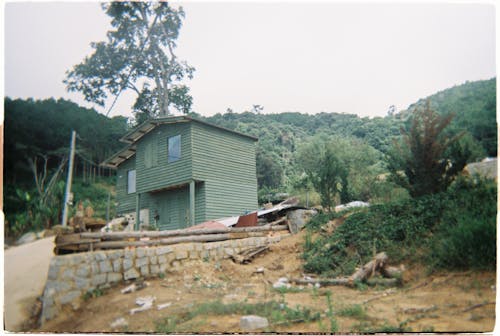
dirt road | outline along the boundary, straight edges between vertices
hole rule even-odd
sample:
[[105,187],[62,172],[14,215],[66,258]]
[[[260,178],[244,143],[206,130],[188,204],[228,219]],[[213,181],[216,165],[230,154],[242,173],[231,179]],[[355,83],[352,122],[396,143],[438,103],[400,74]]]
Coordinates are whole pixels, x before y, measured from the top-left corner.
[[5,250],[4,255],[4,313],[5,329],[9,331],[21,331],[22,325],[30,316],[30,310],[39,295],[41,295],[46,281],[50,260],[53,255],[54,242],[54,237],[49,237],[26,244]]

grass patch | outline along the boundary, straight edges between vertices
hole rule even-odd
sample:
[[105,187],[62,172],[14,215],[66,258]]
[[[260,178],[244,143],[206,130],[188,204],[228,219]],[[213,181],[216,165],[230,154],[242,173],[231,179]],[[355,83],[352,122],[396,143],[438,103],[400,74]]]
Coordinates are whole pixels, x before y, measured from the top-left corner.
[[363,320],[367,318],[368,316],[365,310],[362,306],[358,304],[355,304],[350,306],[342,308],[338,313],[339,316],[348,317],[355,318],[353,319]]
[[303,292],[307,290],[306,288],[293,287],[293,286],[288,288],[283,286],[283,287],[274,288],[273,286],[272,291],[280,294],[293,293],[298,293]]
[[155,328],[157,333],[166,333],[192,331],[194,330],[186,330],[186,324],[197,316],[218,315],[258,315],[268,318],[271,325],[286,324],[301,322],[309,322],[318,320],[320,317],[320,313],[314,311],[307,307],[296,306],[295,308],[289,308],[286,304],[273,301],[262,303],[256,303],[252,304],[245,302],[241,302],[225,304],[219,301],[213,301],[195,305],[193,310],[178,316],[172,316],[155,322]]
[[92,298],[96,298],[104,295],[105,293],[106,292],[102,289],[92,289],[94,290],[90,290],[85,293],[84,293],[82,297],[84,301],[87,301]]
[[352,326],[352,331],[359,333],[369,334],[380,333],[400,333],[411,332],[411,328],[406,327],[406,323],[404,322],[397,325],[392,325],[385,322],[381,325],[374,325],[368,322],[361,322]]
[[326,294],[327,308],[327,312],[326,314],[328,319],[330,323],[330,333],[336,333],[338,330],[338,325],[336,320],[334,314],[331,296],[331,291],[327,291]]

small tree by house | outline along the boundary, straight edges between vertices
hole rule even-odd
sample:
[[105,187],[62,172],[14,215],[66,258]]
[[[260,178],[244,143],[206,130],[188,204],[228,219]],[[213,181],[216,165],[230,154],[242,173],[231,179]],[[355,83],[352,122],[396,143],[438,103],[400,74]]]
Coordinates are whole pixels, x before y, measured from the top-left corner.
[[454,115],[441,116],[431,109],[429,100],[424,108],[415,112],[408,129],[401,128],[402,139],[400,143],[395,142],[392,152],[389,154],[388,167],[391,172],[391,178],[399,185],[407,189],[412,197],[417,197],[427,194],[433,194],[446,190],[449,185],[466,164],[467,158],[463,151],[459,151],[456,145],[463,133],[453,135],[447,134],[445,130],[452,120]]

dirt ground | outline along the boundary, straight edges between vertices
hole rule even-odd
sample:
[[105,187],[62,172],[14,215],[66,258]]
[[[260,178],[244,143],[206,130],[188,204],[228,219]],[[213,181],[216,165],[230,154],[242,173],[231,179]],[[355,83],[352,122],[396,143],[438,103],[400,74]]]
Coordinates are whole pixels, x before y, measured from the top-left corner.
[[[423,267],[413,268],[404,275],[407,280],[402,287],[392,288],[351,288],[336,286],[316,288],[309,286],[294,286],[290,289],[279,291],[272,288],[272,284],[280,277],[297,278],[302,276],[300,253],[305,233],[300,233],[271,246],[270,251],[254,259],[250,264],[240,265],[228,260],[216,263],[199,261],[191,263],[181,271],[167,273],[164,278],[147,280],[149,286],[137,292],[126,294],[120,292],[126,285],[111,288],[85,301],[77,311],[68,310],[36,331],[65,332],[128,332],[233,333],[242,332],[239,322],[242,315],[230,307],[274,301],[281,303],[280,308],[301,306],[321,314],[319,320],[303,322],[298,319],[291,322],[281,321],[271,323],[263,332],[307,332],[312,333],[336,331],[344,332],[492,332],[495,322],[496,277],[494,272],[480,272],[452,273],[427,275]],[[131,315],[129,310],[136,307],[135,298],[153,295],[156,299],[153,309]],[[121,317],[127,325],[115,327],[110,325]],[[169,307],[157,311],[156,304],[171,303]],[[264,267],[264,274],[255,272],[258,267]],[[221,304],[227,309],[221,312]]]

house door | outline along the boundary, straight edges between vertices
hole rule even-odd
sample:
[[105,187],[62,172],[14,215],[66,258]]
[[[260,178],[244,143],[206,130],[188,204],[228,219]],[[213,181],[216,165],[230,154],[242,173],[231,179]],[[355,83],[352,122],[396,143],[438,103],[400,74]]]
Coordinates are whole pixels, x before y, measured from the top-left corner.
[[187,188],[182,188],[163,192],[158,195],[158,200],[159,226],[160,230],[168,230],[179,229],[188,227],[189,219],[189,193]]

